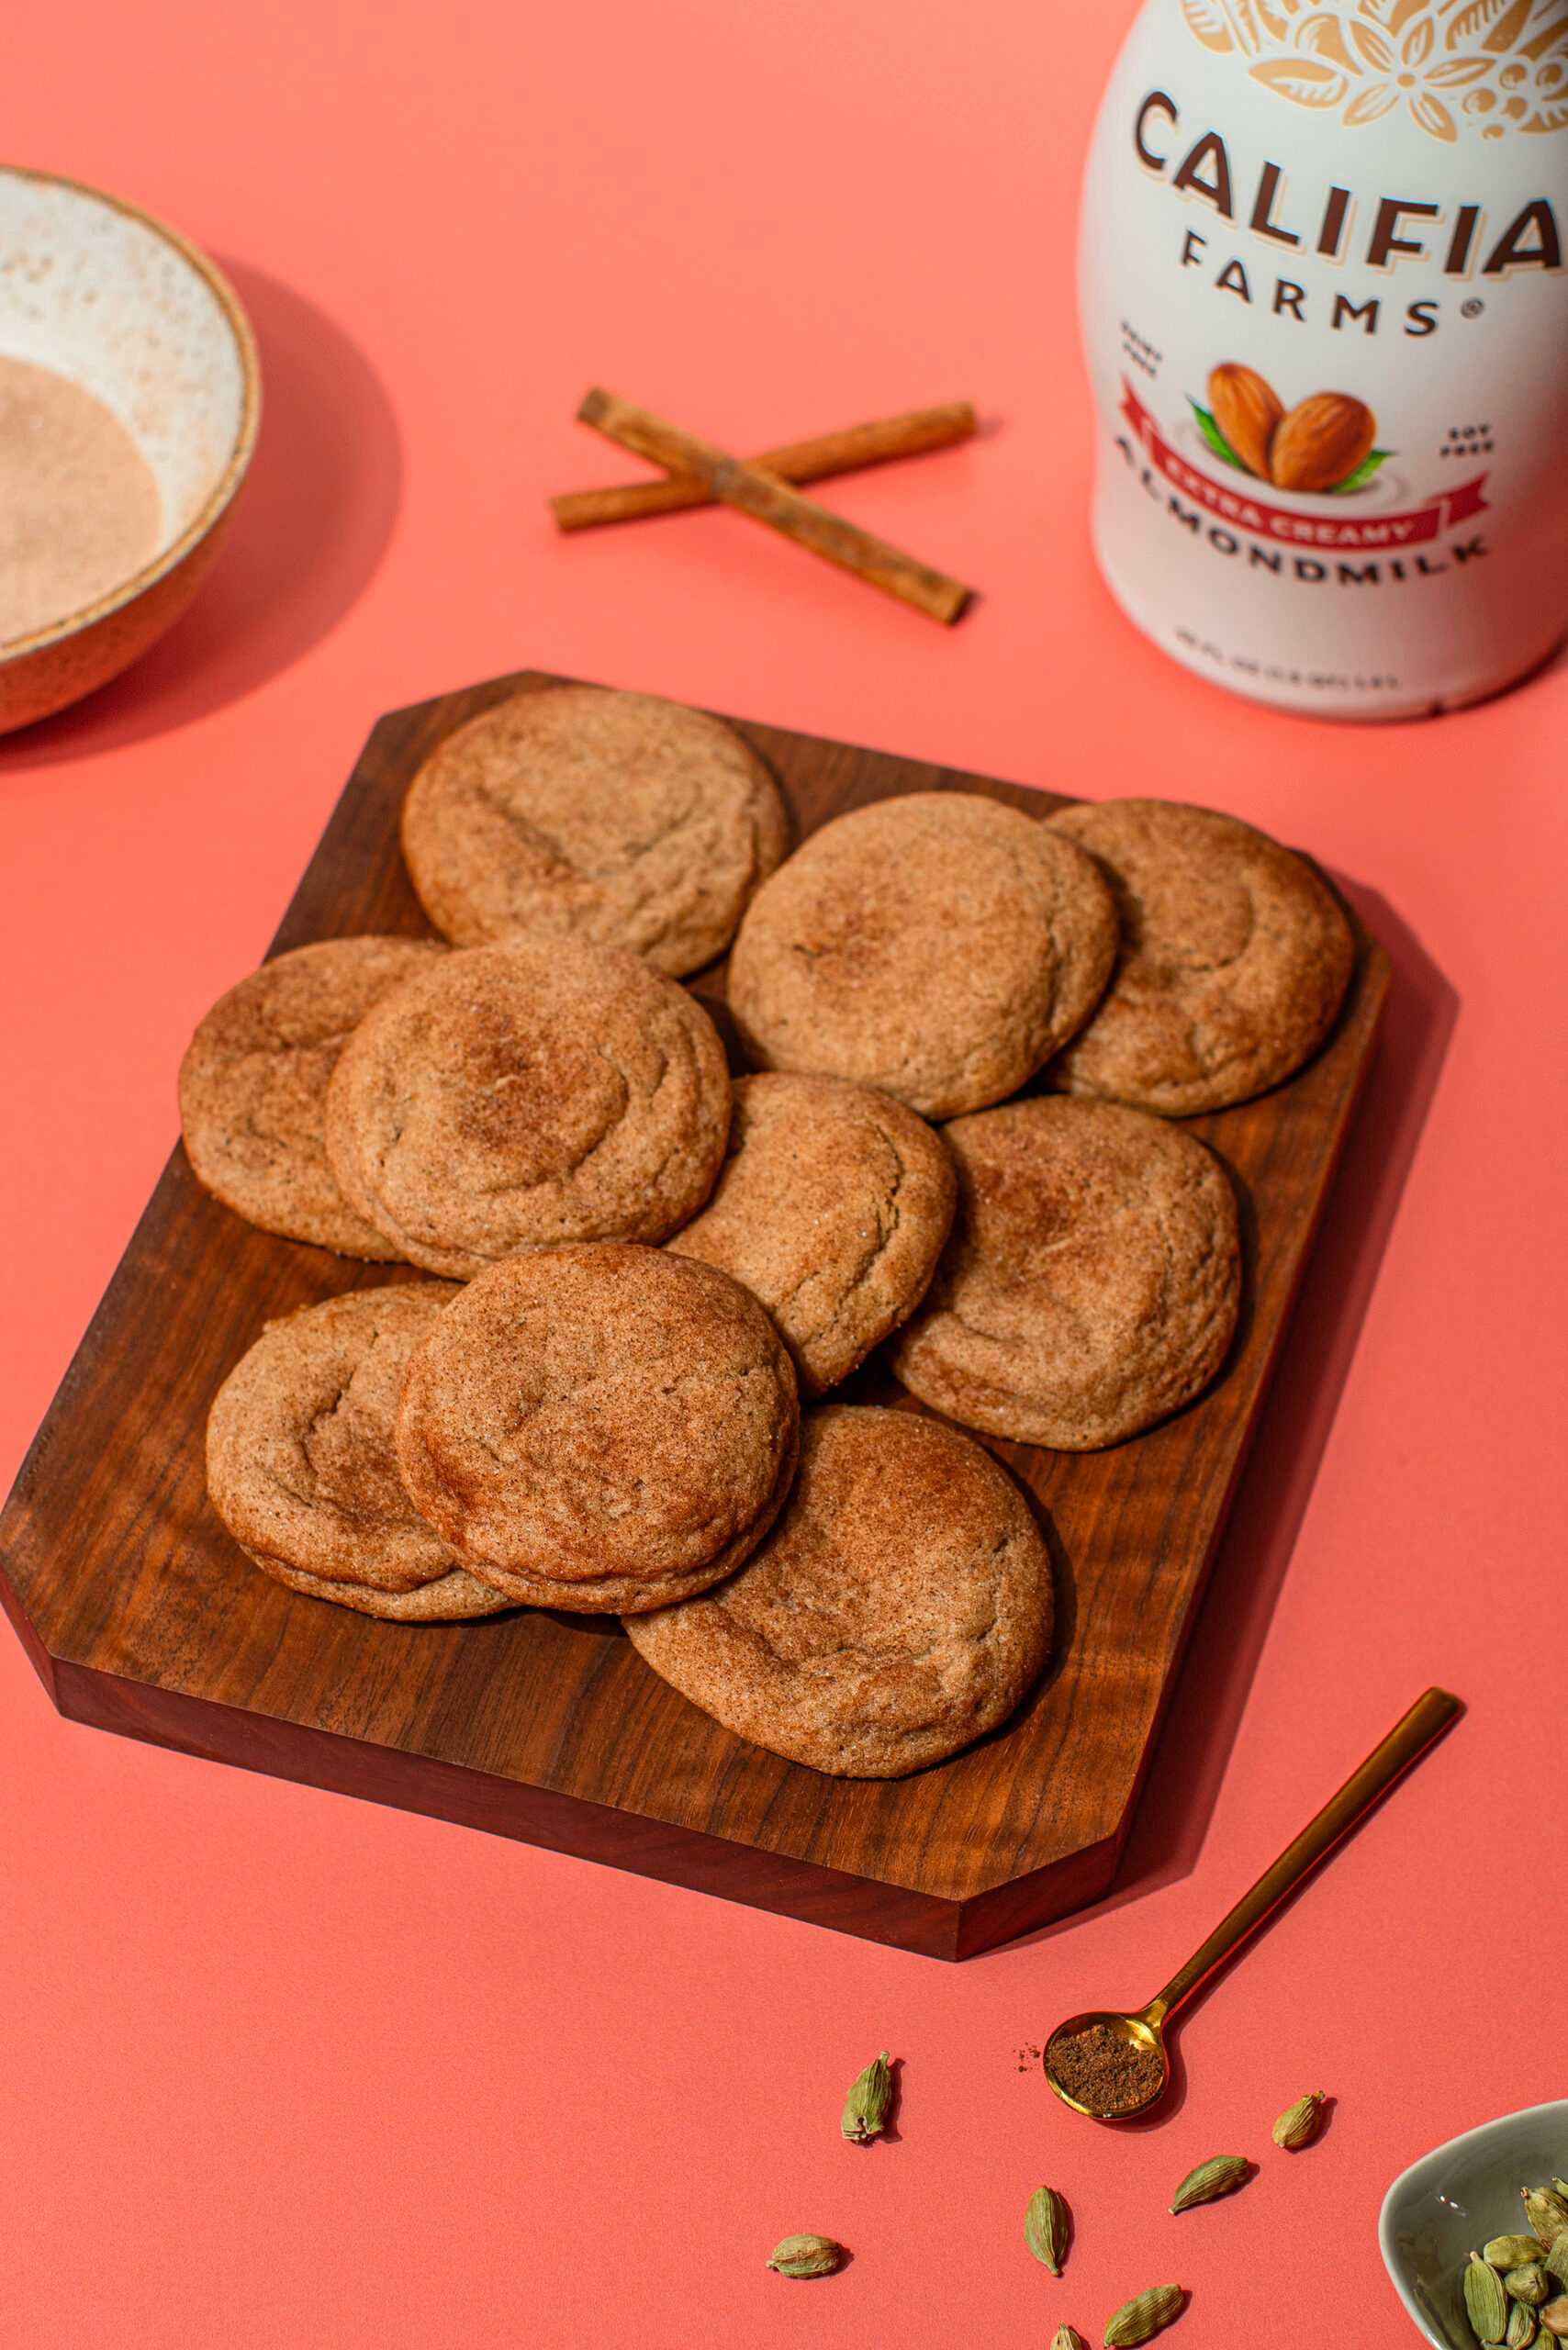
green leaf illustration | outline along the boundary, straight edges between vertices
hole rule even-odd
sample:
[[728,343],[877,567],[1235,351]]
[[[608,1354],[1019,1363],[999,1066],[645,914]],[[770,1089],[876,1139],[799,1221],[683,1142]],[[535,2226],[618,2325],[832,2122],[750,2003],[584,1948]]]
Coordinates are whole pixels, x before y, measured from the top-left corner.
[[1334,487],[1331,494],[1343,495],[1360,488],[1372,476],[1394,452],[1374,448],[1356,469],[1344,479]]
[[1241,471],[1248,471],[1222,434],[1211,412],[1188,395],[1199,428],[1205,441],[1214,453],[1228,464]]

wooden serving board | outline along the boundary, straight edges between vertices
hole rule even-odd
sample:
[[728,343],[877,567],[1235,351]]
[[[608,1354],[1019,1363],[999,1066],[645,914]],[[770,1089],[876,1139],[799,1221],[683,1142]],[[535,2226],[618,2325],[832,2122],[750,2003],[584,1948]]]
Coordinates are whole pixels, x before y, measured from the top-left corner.
[[[1220,1531],[1373,1040],[1387,983],[1386,957],[1364,937],[1347,1009],[1325,1050],[1293,1083],[1257,1102],[1192,1124],[1226,1156],[1242,1192],[1249,1278],[1242,1331],[1224,1376],[1204,1398],[1158,1430],[1108,1451],[1072,1457],[999,1442],[993,1448],[1043,1504],[1059,1577],[1061,1631],[1057,1658],[1013,1722],[969,1751],[902,1782],[832,1780],[741,1742],[656,1679],[610,1619],[526,1611],[450,1628],[382,1622],[286,1591],[251,1567],[205,1504],[204,1422],[217,1386],[270,1318],[344,1290],[399,1276],[256,1232],[201,1192],[176,1147],[27,1460],[0,1526],[0,1593],[56,1706],[67,1717],[191,1752],[476,1826],[936,1956],[963,1957],[1096,1900],[1111,1882],[1164,1701]],[[528,672],[386,715],[374,729],[272,950],[358,931],[422,934],[426,926],[398,858],[398,813],[405,783],[440,737],[506,692],[555,682]],[[741,725],[779,778],[799,834],[853,806],[912,790],[976,789],[1042,816],[1058,802],[1048,795],[767,727]],[[873,1361],[841,1394],[891,1402],[900,1393]],[[696,983],[722,1012],[721,968]]]

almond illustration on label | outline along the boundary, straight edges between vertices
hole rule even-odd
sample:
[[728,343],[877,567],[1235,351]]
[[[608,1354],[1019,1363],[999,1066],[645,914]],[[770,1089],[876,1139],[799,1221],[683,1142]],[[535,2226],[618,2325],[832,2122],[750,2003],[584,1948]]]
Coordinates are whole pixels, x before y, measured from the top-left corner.
[[1239,363],[1224,363],[1212,369],[1207,379],[1208,402],[1213,419],[1228,447],[1248,471],[1260,479],[1271,479],[1271,449],[1276,431],[1286,412],[1272,386],[1254,370]]
[[1350,394],[1323,390],[1301,401],[1277,422],[1269,448],[1269,477],[1281,488],[1308,493],[1330,491],[1358,470],[1372,451],[1376,433],[1375,417],[1368,407]]

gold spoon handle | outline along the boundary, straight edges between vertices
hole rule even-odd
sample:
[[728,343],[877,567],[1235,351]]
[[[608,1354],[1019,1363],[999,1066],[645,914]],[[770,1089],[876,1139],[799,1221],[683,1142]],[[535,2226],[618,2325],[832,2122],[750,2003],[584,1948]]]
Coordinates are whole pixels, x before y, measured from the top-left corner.
[[1148,2023],[1158,2028],[1267,1918],[1462,1710],[1461,1701],[1443,1689],[1429,1688],[1241,1899],[1144,2012]]

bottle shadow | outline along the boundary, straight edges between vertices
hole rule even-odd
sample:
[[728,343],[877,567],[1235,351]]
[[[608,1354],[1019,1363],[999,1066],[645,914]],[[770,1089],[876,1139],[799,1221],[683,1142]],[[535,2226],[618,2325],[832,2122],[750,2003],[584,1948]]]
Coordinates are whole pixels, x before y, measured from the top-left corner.
[[186,615],[137,663],[81,703],[0,742],[0,766],[20,768],[73,760],[171,732],[244,696],[299,659],[331,631],[362,595],[382,562],[400,503],[403,465],[399,431],[386,393],[364,354],[341,326],[304,296],[252,265],[218,256],[254,326],[261,354],[263,410],[257,450],[237,499],[229,536]]
[[[1102,1900],[1004,1946],[1013,1952],[1046,1942],[1091,1916],[1104,1915],[1191,1873],[1202,1851],[1239,1721],[1338,1407],[1457,1017],[1459,998],[1410,929],[1375,891],[1334,878],[1391,960],[1391,984],[1381,1039],[1335,1181],[1229,1519],[1145,1774],[1144,1786],[1112,1889]],[[1181,2096],[1163,2099],[1147,2126],[1158,2126],[1181,2109]],[[1105,1986],[1111,1997],[1147,1998],[1153,1985]]]

